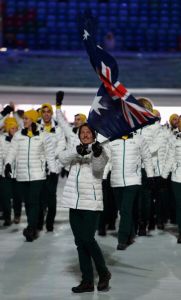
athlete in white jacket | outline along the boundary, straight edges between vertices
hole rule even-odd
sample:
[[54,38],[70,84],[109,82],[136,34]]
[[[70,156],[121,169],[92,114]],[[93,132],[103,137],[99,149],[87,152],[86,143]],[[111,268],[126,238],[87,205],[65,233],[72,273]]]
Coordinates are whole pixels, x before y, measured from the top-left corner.
[[93,269],[91,259],[94,260],[99,276],[98,290],[104,290],[108,288],[109,282],[111,275],[107,268],[100,248],[94,238],[97,227],[97,224],[99,213],[103,208],[102,197],[102,178],[105,166],[108,158],[105,151],[98,142],[94,144],[95,138],[95,134],[88,124],[85,124],[80,127],[79,134],[81,144],[61,152],[60,155],[60,160],[65,166],[70,164],[70,170],[64,191],[61,206],[70,208],[70,224],[74,235],[79,257],[80,268],[82,273],[82,281],[80,285],[71,289],[74,293],[90,292],[94,290]]
[[5,122],[4,126],[6,133],[1,136],[0,137],[0,141],[2,146],[3,156],[3,168],[1,184],[1,190],[2,202],[3,206],[4,226],[10,226],[11,224],[11,200],[13,199],[14,221],[15,224],[18,224],[20,222],[21,210],[21,197],[19,197],[17,188],[16,175],[16,163],[15,161],[12,165],[12,173],[11,178],[5,178],[4,170],[6,157],[8,152],[11,147],[11,142],[14,135],[17,131],[18,129],[18,125],[15,118],[11,117],[5,118]]
[[55,176],[53,181],[51,180],[50,175],[50,171],[47,170],[47,177],[44,183],[41,195],[41,202],[42,206],[40,210],[39,220],[38,225],[38,229],[41,230],[43,229],[45,215],[46,213],[46,218],[45,222],[47,231],[54,231],[54,222],[56,214],[57,198],[57,191],[58,177],[63,165],[59,162],[57,150],[59,143],[64,144],[64,149],[66,145],[65,137],[63,131],[58,124],[53,118],[53,109],[51,103],[44,103],[41,107],[41,119],[38,121],[39,125],[39,130],[44,133],[48,135],[52,143],[55,150],[55,156],[57,171],[56,170],[57,175]]
[[6,158],[6,162],[5,173],[6,177],[11,176],[12,169],[11,167],[16,159],[16,179],[18,183],[18,186],[22,194],[25,201],[28,225],[28,226],[23,233],[27,240],[28,241],[32,241],[36,238],[37,234],[37,225],[39,213],[40,201],[40,193],[43,186],[44,181],[46,178],[46,171],[45,164],[47,161],[50,174],[52,181],[56,175],[56,170],[54,150],[51,140],[46,138],[47,136],[39,131],[36,122],[38,118],[38,114],[35,110],[31,110],[24,113],[24,126],[25,128],[15,134],[12,141],[8,154]]
[[170,171],[171,173],[171,179],[172,187],[174,195],[176,202],[176,220],[178,227],[179,235],[177,241],[177,243],[181,244],[181,122],[179,122],[178,125],[179,132],[176,134],[174,141],[172,138],[172,142],[169,145],[169,149],[166,158],[162,173],[162,177],[166,180],[168,178]]
[[114,196],[121,216],[119,227],[118,238],[118,243],[117,250],[125,250],[127,246],[133,243],[133,239],[135,234],[133,216],[133,207],[137,197],[141,183],[141,166],[143,162],[150,182],[153,181],[153,167],[152,163],[151,156],[148,146],[145,140],[142,136],[138,134],[133,133],[118,139],[117,139],[110,143],[112,165],[111,176],[111,185],[113,189]]

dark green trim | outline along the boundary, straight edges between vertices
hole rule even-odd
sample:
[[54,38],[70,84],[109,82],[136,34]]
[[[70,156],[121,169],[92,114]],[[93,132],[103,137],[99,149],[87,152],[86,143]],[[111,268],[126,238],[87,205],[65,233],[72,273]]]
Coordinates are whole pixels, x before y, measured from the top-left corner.
[[77,183],[77,193],[78,195],[76,205],[76,210],[78,206],[79,196],[78,182],[78,179],[80,172],[81,165],[80,165],[77,175],[76,181]]
[[125,140],[123,140],[123,178],[124,184],[126,187],[125,180],[125,175],[124,173],[125,169],[124,171],[125,167],[125,149],[126,143],[125,145]]
[[30,182],[30,161],[29,163],[30,156],[29,158],[30,154],[30,143],[31,139],[32,138],[28,137],[29,138],[28,147],[28,168],[29,180]]
[[94,196],[95,200],[97,200],[96,197],[95,188],[93,184]]
[[158,165],[159,177],[161,174],[159,164],[159,162],[157,158],[157,167]]

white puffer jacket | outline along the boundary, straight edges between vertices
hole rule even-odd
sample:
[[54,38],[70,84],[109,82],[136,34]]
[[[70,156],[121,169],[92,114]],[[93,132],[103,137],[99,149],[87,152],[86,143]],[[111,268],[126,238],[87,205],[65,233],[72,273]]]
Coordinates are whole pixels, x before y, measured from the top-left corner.
[[153,177],[153,168],[151,156],[148,146],[146,142],[142,136],[138,134],[133,134],[133,137],[125,140],[123,139],[118,139],[110,143],[111,155],[112,160],[111,183],[111,187],[123,187],[133,185],[141,185],[141,165],[143,161],[148,178],[149,177]]
[[[171,172],[171,180],[175,182],[180,182],[181,184],[181,136],[179,138],[175,137],[173,141],[173,138],[172,141],[169,145],[169,148],[166,157],[165,163],[163,168],[162,175],[163,178],[167,178],[170,172]],[[179,134],[181,135],[181,133]]]
[[159,130],[157,132],[157,136],[154,138],[153,143],[155,143],[156,146],[157,144],[157,149],[154,150],[156,151],[152,153],[152,158],[154,169],[154,176],[156,177],[161,176],[161,175],[165,161],[166,156],[167,154],[169,141],[170,139],[170,134],[168,130],[163,126],[160,126]]
[[159,134],[161,125],[160,124],[158,121],[156,123],[142,128],[143,129],[138,130],[139,134],[143,136],[147,143],[150,151],[152,155],[158,150],[160,144],[158,139],[156,139],[158,134]]
[[47,139],[46,135],[37,131],[37,135],[30,138],[26,135],[24,135],[23,130],[16,133],[12,139],[11,146],[7,155],[6,159],[5,164],[9,163],[11,166],[16,159],[16,177],[17,181],[30,181],[41,180],[46,179],[45,162],[47,161],[50,172],[56,172],[56,168],[55,161],[53,145],[51,142],[51,139]]
[[55,153],[55,157],[57,172],[59,174],[61,170],[62,166],[58,157],[58,153],[59,154],[57,151],[59,147],[59,144],[61,144],[61,147],[65,148],[66,147],[66,143],[65,136],[63,130],[59,127],[57,122],[52,119],[51,124],[52,128],[51,132],[47,133],[44,128],[45,125],[43,120],[41,119],[39,122],[39,129],[40,131],[45,133],[51,139]]
[[[5,176],[4,171],[5,166],[5,162],[7,155],[8,152],[11,147],[11,141],[10,137],[6,134],[5,134],[1,136],[0,137],[0,142],[2,146],[2,155],[3,159],[2,166],[2,174],[3,178]],[[12,178],[16,178],[16,165],[15,161],[14,161],[11,166],[12,172],[11,178],[12,176]]]
[[77,209],[98,211],[103,210],[102,193],[102,178],[105,166],[107,162],[107,155],[104,149],[100,156],[96,158],[91,153],[83,157],[78,154],[75,147],[74,147],[60,153],[60,159],[63,165],[71,165],[69,175],[64,189],[63,196],[61,203],[62,207]]

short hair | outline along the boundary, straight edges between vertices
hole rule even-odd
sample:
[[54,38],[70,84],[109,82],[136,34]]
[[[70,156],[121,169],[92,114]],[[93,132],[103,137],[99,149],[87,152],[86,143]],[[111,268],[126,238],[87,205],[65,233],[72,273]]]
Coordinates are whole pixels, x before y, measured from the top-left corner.
[[82,124],[79,128],[78,135],[80,140],[80,137],[81,129],[84,127],[90,128],[89,129],[92,133],[94,139],[96,139],[96,133],[94,129],[90,127],[91,126],[87,123]]

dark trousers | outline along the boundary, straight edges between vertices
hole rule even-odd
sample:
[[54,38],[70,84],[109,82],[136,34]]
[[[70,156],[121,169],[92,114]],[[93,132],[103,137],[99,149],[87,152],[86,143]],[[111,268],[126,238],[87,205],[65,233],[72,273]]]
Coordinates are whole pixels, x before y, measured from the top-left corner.
[[3,211],[4,219],[6,220],[10,220],[11,218],[11,209],[12,205],[11,203],[11,199],[13,199],[13,208],[15,217],[20,217],[21,215],[21,211],[22,203],[21,198],[18,192],[17,185],[17,183],[15,179],[2,178],[1,181],[0,185],[2,201]]
[[136,200],[137,195],[140,187],[139,185],[131,185],[133,186],[121,187],[117,187],[113,188],[114,196],[116,200],[118,208],[120,215],[120,221],[118,235],[118,242],[121,243],[126,244],[135,234],[135,227],[133,215],[133,211],[134,203]]
[[22,182],[18,182],[18,185],[19,193],[21,193],[23,198],[25,202],[25,206],[27,218],[28,227],[35,230],[37,229],[38,219],[39,215],[40,203],[40,194],[44,180],[36,180],[38,181]]
[[94,262],[99,276],[102,276],[108,272],[103,255],[101,250],[98,244],[95,239],[95,232],[96,232],[99,215],[99,212],[95,211],[83,210],[70,209],[69,216],[71,229],[75,238],[75,243],[77,247],[79,259],[80,269],[82,273],[82,279],[87,282],[93,282],[93,273],[92,258]]
[[151,217],[151,209],[152,195],[152,191],[149,185],[146,173],[144,169],[142,169],[142,184],[140,189],[139,198],[139,223],[146,228]]
[[168,203],[168,212],[167,216],[168,214],[168,219],[170,219],[170,222],[174,224],[176,223],[176,200],[174,196],[172,183],[171,178],[171,173],[168,178],[167,196],[166,198]]
[[167,209],[166,192],[166,188],[161,186],[161,181],[160,177],[155,177],[155,187],[153,195],[153,197],[155,200],[155,210],[156,220],[157,224],[162,224],[165,222],[167,213],[166,211]]
[[107,179],[104,179],[102,182],[103,198],[104,210],[100,213],[99,224],[99,230],[105,230],[107,225],[111,227],[114,227],[117,216],[117,206],[114,197],[113,190],[110,185],[110,174],[109,174]]
[[39,218],[39,225],[40,229],[42,227],[44,223],[44,218],[47,210],[46,221],[46,225],[47,229],[53,229],[54,222],[56,214],[57,198],[56,192],[57,188],[58,178],[58,173],[57,176],[53,182],[50,178],[50,176],[47,176],[47,178],[44,182],[42,188],[40,196],[41,200],[40,202],[41,204]]
[[172,186],[175,199],[176,203],[176,220],[178,227],[179,232],[181,235],[181,183],[173,182],[172,181]]

